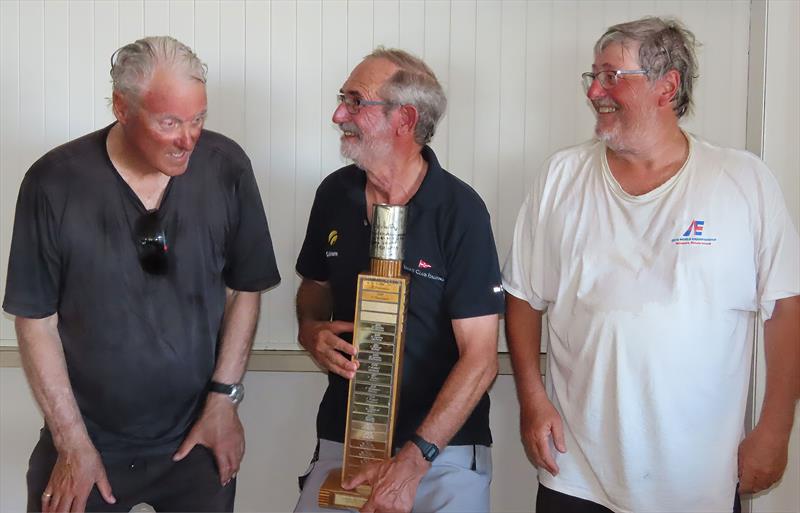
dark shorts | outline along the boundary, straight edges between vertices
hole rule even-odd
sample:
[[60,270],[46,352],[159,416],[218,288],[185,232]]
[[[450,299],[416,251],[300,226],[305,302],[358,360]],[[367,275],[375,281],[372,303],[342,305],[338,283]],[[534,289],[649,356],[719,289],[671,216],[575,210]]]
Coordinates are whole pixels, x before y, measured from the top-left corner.
[[[234,478],[225,488],[220,485],[218,471],[211,451],[199,444],[181,462],[172,462],[172,453],[167,454],[143,456],[134,454],[100,454],[117,504],[112,505],[105,502],[95,485],[87,500],[86,512],[129,512],[134,505],[144,502],[151,505],[156,511],[233,512],[236,483]],[[41,497],[49,480],[57,455],[50,433],[44,430],[31,456],[27,474],[28,496],[27,512],[41,511]]]
[[[536,513],[613,513],[611,510],[599,504],[590,501],[565,494],[548,488],[540,484],[539,485],[536,502]],[[735,494],[733,508],[733,513],[741,513],[740,499],[737,491]]]

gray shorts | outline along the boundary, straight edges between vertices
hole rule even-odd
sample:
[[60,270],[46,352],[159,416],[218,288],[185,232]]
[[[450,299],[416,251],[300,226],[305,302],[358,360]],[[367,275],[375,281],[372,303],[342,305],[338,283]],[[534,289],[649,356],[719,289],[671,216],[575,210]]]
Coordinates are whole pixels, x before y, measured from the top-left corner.
[[[492,471],[491,448],[481,445],[468,445],[466,446],[449,446],[444,449],[420,482],[414,504],[412,513],[443,512],[488,512],[490,508],[490,487]],[[323,439],[319,441],[318,458],[312,461],[304,482],[300,497],[294,511],[298,513],[342,511],[318,507],[318,492],[329,471],[342,466],[343,444]]]

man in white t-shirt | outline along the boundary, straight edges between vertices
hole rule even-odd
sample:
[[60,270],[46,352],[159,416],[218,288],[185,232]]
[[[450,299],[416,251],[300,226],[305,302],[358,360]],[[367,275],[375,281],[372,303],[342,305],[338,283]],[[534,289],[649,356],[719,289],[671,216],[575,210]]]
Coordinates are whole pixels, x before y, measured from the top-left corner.
[[[800,393],[800,243],[774,176],[759,159],[743,151],[721,148],[681,130],[678,121],[691,107],[692,83],[697,74],[694,36],[676,21],[648,18],[611,27],[596,43],[592,71],[582,75],[596,116],[596,140],[558,152],[547,161],[520,211],[504,276],[507,299],[507,336],[521,408],[522,439],[531,462],[540,469],[536,512],[650,512],[739,511],[738,494],[765,490],[780,478],[785,467],[796,402]],[[765,320],[766,395],[756,428],[744,437],[744,420],[756,314]],[[543,312],[548,312],[548,373],[543,387],[538,362]]]

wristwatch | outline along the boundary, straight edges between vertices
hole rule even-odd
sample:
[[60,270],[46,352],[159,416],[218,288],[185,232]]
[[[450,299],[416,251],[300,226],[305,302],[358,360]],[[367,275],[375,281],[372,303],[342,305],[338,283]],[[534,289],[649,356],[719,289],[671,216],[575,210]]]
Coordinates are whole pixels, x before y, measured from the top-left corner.
[[424,439],[415,433],[411,438],[411,442],[415,444],[420,450],[424,459],[429,462],[433,462],[438,456],[440,451],[438,447],[434,444]]
[[209,391],[219,393],[226,395],[231,402],[235,405],[241,403],[244,398],[244,392],[245,392],[243,383],[226,384],[214,381],[210,381]]

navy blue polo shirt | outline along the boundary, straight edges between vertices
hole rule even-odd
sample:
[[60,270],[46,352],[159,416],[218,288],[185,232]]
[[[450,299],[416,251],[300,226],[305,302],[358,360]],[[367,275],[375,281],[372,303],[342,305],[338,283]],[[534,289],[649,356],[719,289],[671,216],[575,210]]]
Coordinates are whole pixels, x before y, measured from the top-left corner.
[[[459,356],[451,320],[501,313],[504,307],[499,264],[488,212],[482,200],[471,187],[443,169],[432,150],[426,146],[421,152],[428,164],[427,173],[419,189],[409,202],[405,246],[404,271],[410,275],[409,303],[395,443],[398,447],[407,441],[423,421]],[[365,188],[367,175],[353,164],[330,174],[318,188],[311,212],[305,240],[295,268],[302,277],[330,283],[333,299],[333,319],[352,322],[354,318],[357,275],[369,268],[369,244],[371,227],[367,219]],[[348,380],[329,372],[329,383],[318,412],[317,429],[319,438],[343,442],[348,394]],[[475,409],[451,441],[450,445],[491,444],[488,394],[484,393]]]

